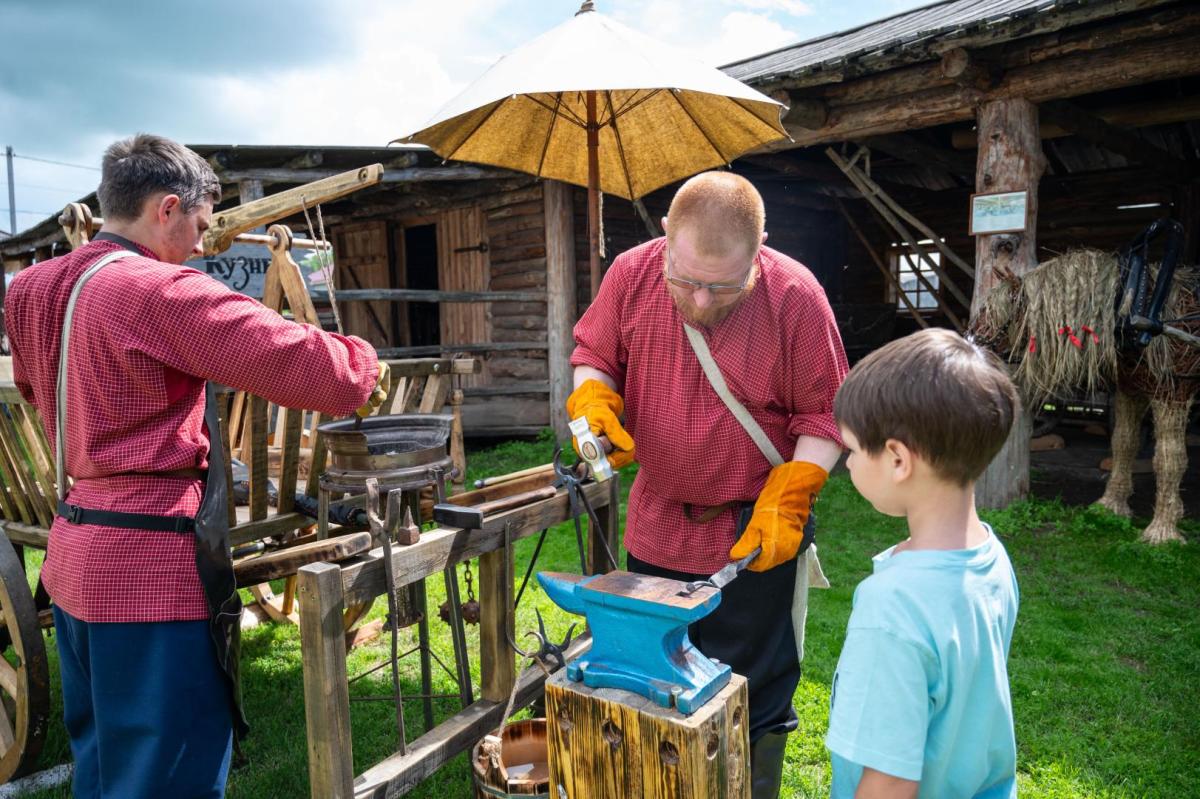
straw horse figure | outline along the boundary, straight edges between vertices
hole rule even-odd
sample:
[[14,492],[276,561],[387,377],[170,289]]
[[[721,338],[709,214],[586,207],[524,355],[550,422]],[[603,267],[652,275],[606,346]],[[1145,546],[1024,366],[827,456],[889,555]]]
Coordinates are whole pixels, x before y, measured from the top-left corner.
[[[1021,278],[1010,275],[986,297],[973,329],[977,339],[1014,363],[1014,374],[1032,408],[1077,389],[1115,389],[1115,417],[1112,438],[1113,467],[1104,496],[1096,503],[1123,517],[1131,517],[1128,500],[1133,491],[1132,467],[1140,442],[1141,421],[1149,406],[1153,415],[1155,438],[1154,469],[1157,490],[1153,519],[1141,536],[1148,544],[1184,540],[1177,526],[1184,513],[1179,489],[1187,466],[1186,431],[1190,408],[1200,387],[1200,350],[1157,335],[1144,350],[1121,345],[1116,300],[1121,283],[1118,255],[1085,249],[1069,252],[1044,263]],[[1200,272],[1180,267],[1162,315],[1166,320],[1196,316],[1200,309]],[[1176,324],[1193,334],[1200,333],[1200,318]]]

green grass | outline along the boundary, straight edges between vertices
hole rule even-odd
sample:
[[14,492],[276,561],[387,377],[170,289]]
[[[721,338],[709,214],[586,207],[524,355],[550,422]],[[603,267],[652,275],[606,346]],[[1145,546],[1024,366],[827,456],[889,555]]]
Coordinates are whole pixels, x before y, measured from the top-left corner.
[[[1103,511],[1065,507],[1055,502],[1029,501],[986,515],[1008,548],[1021,586],[1021,608],[1012,646],[1010,669],[1018,746],[1019,789],[1023,796],[1100,799],[1191,796],[1200,782],[1200,627],[1194,618],[1200,609],[1200,554],[1196,545],[1152,548],[1137,542],[1138,528]],[[870,556],[903,538],[903,522],[878,515],[857,495],[846,476],[835,476],[823,493],[820,553],[833,589],[814,592],[810,605],[804,675],[795,698],[801,729],[790,738],[784,777],[785,797],[827,796],[830,765],[822,741],[827,722],[829,688],[850,611],[853,589],[870,571]],[[228,796],[262,798],[308,796],[304,716],[298,630],[288,626],[267,625],[245,632],[243,658],[247,709],[254,731],[243,749],[247,761],[232,772]],[[392,710],[386,703],[351,704],[355,774],[388,756],[396,745]],[[553,453],[549,439],[531,443],[508,443],[469,455],[470,479],[547,462]],[[472,796],[467,757],[459,755],[409,795],[423,799],[442,799]],[[555,608],[532,580],[518,611],[517,634],[536,628],[534,608],[540,609],[552,634],[560,639],[575,618]],[[538,561],[539,570],[578,570],[574,528],[562,524],[550,532]],[[387,639],[352,652],[348,664],[353,675],[383,661]],[[61,723],[51,727],[42,763],[47,766],[70,759]],[[390,690],[386,669],[352,685],[352,695],[382,694]],[[448,628],[434,614],[431,626],[436,654],[451,661]],[[407,702],[406,719],[410,740],[422,732],[420,702]],[[404,688],[416,693],[419,673],[415,656],[403,662]],[[535,545],[533,537],[517,543],[517,578],[521,576]],[[445,596],[440,577],[426,582],[432,614]],[[473,671],[478,680],[477,628],[467,628]],[[435,670],[435,691],[454,693],[453,680]],[[438,719],[455,712],[456,700],[438,700]],[[63,789],[37,794],[43,799],[70,795]],[[51,705],[56,716],[62,711],[57,686]],[[379,600],[369,617],[382,618],[385,604]],[[1195,543],[1200,525],[1184,525]],[[415,644],[415,627],[401,634]],[[633,475],[622,474],[626,494]]]

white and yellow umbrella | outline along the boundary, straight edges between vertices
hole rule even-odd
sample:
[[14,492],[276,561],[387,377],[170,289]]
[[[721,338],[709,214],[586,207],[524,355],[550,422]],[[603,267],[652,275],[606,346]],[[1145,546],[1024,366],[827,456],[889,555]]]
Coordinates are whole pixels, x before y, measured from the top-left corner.
[[438,112],[422,130],[397,140],[425,144],[443,158],[488,164],[588,187],[592,295],[599,287],[599,192],[634,200],[666,184],[731,161],[743,153],[787,136],[779,121],[781,104],[678,49],[661,43],[594,11],[588,1],[572,19],[508,54]]

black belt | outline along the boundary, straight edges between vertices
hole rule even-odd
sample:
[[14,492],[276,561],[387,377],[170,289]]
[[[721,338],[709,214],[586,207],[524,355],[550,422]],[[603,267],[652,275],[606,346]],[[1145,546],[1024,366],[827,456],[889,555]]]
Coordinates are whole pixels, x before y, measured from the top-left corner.
[[85,524],[146,530],[182,533],[192,533],[196,527],[193,517],[130,513],[89,509],[59,501],[57,507],[57,515],[74,524],[81,525]]

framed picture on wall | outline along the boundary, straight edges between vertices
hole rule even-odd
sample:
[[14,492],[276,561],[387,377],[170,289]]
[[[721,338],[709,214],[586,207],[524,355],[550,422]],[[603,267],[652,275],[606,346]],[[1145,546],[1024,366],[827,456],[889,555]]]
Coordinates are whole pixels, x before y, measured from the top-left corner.
[[969,227],[969,235],[977,235],[1024,231],[1027,227],[1028,213],[1028,193],[1024,191],[998,193],[972,194],[971,201]]

